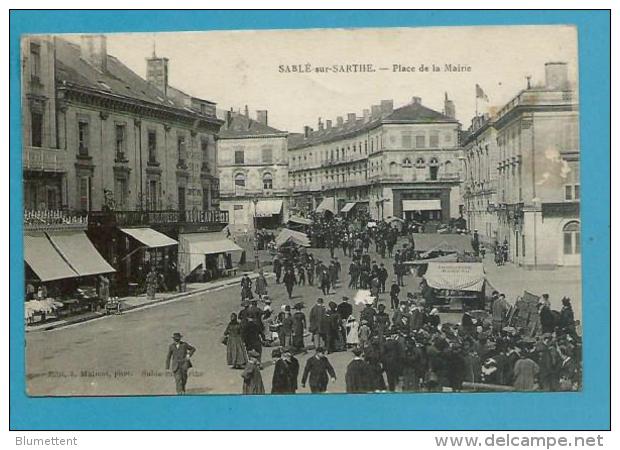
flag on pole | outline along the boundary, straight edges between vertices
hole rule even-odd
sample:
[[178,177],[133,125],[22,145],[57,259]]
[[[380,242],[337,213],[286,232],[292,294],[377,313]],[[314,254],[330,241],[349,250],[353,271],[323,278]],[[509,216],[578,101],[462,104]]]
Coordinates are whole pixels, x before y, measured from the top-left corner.
[[482,99],[487,102],[489,101],[489,98],[480,86],[479,84],[476,84],[475,88],[476,90],[476,98],[478,98]]

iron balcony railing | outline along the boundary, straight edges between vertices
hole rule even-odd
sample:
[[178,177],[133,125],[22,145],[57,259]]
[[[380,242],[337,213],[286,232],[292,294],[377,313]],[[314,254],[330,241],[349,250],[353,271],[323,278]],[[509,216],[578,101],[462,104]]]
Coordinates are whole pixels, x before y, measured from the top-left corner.
[[197,210],[150,210],[121,210],[119,211],[98,211],[89,213],[89,223],[99,223],[114,224],[118,226],[146,226],[168,224],[227,224],[229,220],[228,211],[216,210],[207,210],[203,211]]

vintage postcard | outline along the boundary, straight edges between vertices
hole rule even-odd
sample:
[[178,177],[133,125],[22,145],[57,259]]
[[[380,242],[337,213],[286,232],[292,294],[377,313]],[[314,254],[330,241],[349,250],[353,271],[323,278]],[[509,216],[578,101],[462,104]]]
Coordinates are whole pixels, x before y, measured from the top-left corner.
[[581,391],[582,386],[582,336],[593,331],[582,328],[579,103],[577,32],[574,26],[486,26],[478,27],[329,29],[158,33],[23,35],[21,41],[24,282],[25,370],[28,396],[53,396],[365,393],[440,393]]

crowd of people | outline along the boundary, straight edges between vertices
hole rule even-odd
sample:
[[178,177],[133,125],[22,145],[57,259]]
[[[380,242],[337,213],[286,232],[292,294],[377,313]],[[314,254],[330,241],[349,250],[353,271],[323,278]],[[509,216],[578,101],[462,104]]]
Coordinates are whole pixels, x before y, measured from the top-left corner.
[[[569,298],[562,299],[562,311],[551,311],[548,294],[542,297],[538,309],[540,327],[533,331],[516,325],[512,319],[514,308],[501,293],[493,292],[487,315],[465,309],[458,323],[443,323],[439,311],[418,292],[404,294],[405,283],[402,263],[415,255],[415,242],[412,238],[398,250],[390,223],[378,222],[373,228],[356,228],[343,221],[316,221],[313,236],[331,250],[327,261],[322,261],[304,248],[290,248],[273,259],[275,284],[285,284],[287,297],[279,309],[273,309],[267,279],[261,270],[253,281],[247,274],[241,281],[241,310],[231,315],[222,340],[227,349],[227,363],[231,368],[241,370],[242,392],[248,394],[266,393],[261,372],[266,364],[274,364],[271,393],[294,393],[308,385],[311,392],[325,392],[338,375],[330,360],[332,353],[350,352],[351,358],[343,375],[347,392],[416,391],[508,390],[533,391],[579,390],[581,386],[581,337]],[[370,294],[363,307],[357,309],[346,295],[336,304],[334,293],[345,285],[352,289],[369,290]],[[315,286],[318,290],[314,304],[310,307],[294,295],[294,287],[301,285]],[[347,281],[342,280],[342,266],[334,251],[337,242],[351,259]],[[394,260],[392,284],[388,285],[389,274],[386,256]],[[314,350],[314,354],[308,358],[302,368],[296,356]],[[370,242],[375,245],[378,260],[372,260],[369,253]],[[265,347],[270,349],[270,358],[265,356]]]

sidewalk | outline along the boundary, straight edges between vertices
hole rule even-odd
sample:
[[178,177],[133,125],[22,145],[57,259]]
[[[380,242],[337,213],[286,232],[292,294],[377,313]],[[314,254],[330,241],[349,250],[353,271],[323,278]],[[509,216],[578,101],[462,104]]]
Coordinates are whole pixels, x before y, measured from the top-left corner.
[[[240,285],[241,277],[247,273],[251,279],[257,278],[259,274],[252,272],[244,272],[239,276],[223,279],[211,282],[199,283],[187,283],[187,291],[183,292],[157,293],[154,299],[150,299],[144,294],[138,296],[126,297],[120,299],[121,303],[121,309],[123,313],[130,311],[154,306],[158,304],[165,303],[207,292],[235,285]],[[51,322],[28,325],[26,327],[26,332],[37,331],[46,331],[60,328],[105,317],[114,317],[114,314],[108,314],[104,311],[97,311],[80,314]],[[275,276],[271,272],[264,275],[268,279]]]

